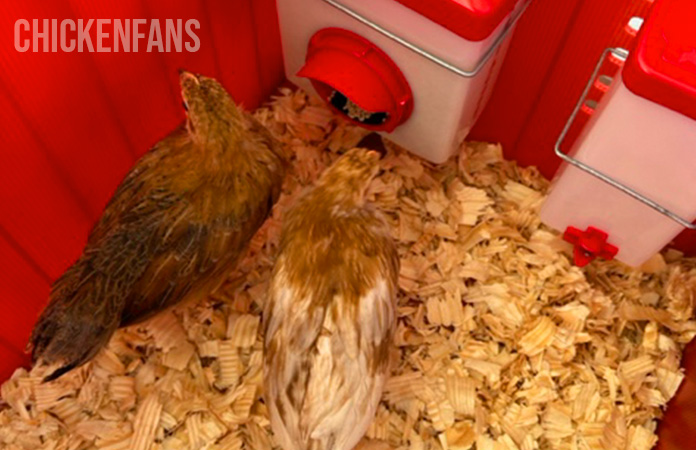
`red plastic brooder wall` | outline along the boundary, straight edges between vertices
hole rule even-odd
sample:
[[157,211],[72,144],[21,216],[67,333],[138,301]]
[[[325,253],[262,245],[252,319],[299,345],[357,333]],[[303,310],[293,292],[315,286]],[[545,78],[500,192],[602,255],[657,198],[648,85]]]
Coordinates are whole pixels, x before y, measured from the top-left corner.
[[521,165],[535,165],[547,178],[553,176],[561,162],[553,150],[555,142],[590,77],[595,65],[605,48],[626,45],[624,27],[632,16],[644,16],[652,2],[645,0],[534,0],[520,20],[492,97],[470,136],[474,139],[488,140],[501,142],[508,158],[517,160]]

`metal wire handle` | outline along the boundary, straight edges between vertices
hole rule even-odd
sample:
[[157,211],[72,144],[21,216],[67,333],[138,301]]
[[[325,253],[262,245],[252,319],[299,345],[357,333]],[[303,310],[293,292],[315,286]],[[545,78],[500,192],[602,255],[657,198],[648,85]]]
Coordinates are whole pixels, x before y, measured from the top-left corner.
[[475,76],[480,72],[512,30],[519,19],[530,4],[532,0],[525,0],[523,6],[513,13],[500,34],[478,61],[473,69],[469,70],[462,69],[452,64],[420,47],[393,33],[380,25],[365,17],[353,9],[338,0],[324,0],[325,2],[367,26],[429,60],[463,77],[470,78]]
[[617,180],[563,152],[561,148],[564,140],[572,124],[580,110],[600,70],[602,63],[610,52],[617,57],[625,60],[628,55],[628,50],[621,48],[606,48],[603,53],[593,72],[591,77],[575,107],[556,142],[554,150],[557,156],[566,162],[592,175],[671,219],[678,223],[683,227],[692,230],[696,229],[696,224],[692,223],[670,210]]

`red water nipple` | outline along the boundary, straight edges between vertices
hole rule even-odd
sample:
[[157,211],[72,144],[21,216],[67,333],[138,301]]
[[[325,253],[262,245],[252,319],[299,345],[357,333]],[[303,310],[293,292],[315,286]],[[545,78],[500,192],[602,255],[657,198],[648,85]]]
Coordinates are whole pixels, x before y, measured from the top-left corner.
[[566,241],[574,245],[574,263],[579,267],[585,266],[598,257],[607,260],[613,259],[618,252],[618,248],[607,242],[608,234],[603,231],[593,227],[589,227],[584,232],[570,225],[566,230],[563,237]]

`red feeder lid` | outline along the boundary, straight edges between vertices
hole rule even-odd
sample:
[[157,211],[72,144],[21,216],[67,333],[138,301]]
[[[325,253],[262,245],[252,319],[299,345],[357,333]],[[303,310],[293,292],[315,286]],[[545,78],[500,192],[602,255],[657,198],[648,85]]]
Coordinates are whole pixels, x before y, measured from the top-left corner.
[[696,18],[696,0],[658,0],[654,6],[652,12],[639,32],[637,45],[630,55],[624,69],[623,78],[627,87],[636,94],[692,118],[696,120],[696,28],[693,23]]
[[503,20],[515,7],[517,0],[396,0],[402,4],[446,28],[461,37],[470,41],[481,41],[490,36]]
[[[387,54],[365,38],[347,30],[335,28],[326,28],[317,32],[310,40],[306,63],[298,73],[298,76],[309,78],[318,94],[334,108],[364,127],[379,131],[391,131],[408,118],[413,110],[413,97],[408,83],[400,70]],[[354,105],[358,106],[362,111],[356,111]]]

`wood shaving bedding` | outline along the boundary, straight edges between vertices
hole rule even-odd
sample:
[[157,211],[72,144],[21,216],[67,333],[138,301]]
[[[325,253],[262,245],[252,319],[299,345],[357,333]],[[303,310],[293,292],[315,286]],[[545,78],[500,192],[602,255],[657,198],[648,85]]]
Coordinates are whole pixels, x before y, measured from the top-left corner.
[[[469,142],[449,163],[434,167],[392,145],[382,163],[383,172],[370,187],[370,198],[388,215],[402,260],[397,331],[392,355],[393,371],[374,421],[359,449],[409,449],[422,450],[649,449],[656,443],[656,421],[684,378],[679,365],[683,347],[696,333],[692,314],[696,289],[696,263],[672,250],[657,256],[637,271],[616,262],[595,262],[583,270],[570,264],[570,246],[540,223],[538,211],[549,183],[534,170],[504,161],[498,145]],[[95,360],[52,383],[41,384],[42,371],[18,369],[0,390],[0,447],[10,449],[275,449],[262,396],[262,351],[260,317],[284,211],[339,153],[356,145],[366,132],[340,121],[316,100],[286,89],[270,106],[255,113],[295,155],[293,167],[273,215],[254,238],[248,255],[224,285],[196,304],[185,305],[117,333],[108,346]]]

